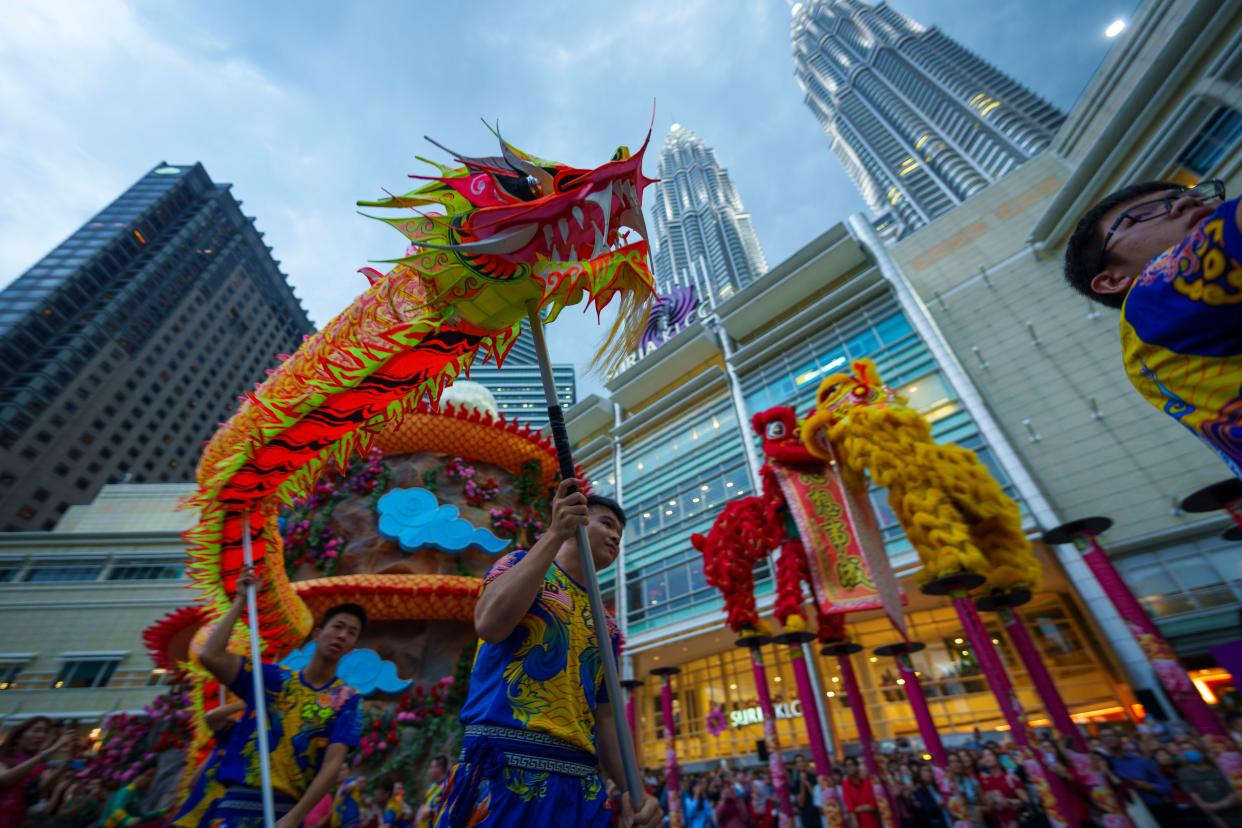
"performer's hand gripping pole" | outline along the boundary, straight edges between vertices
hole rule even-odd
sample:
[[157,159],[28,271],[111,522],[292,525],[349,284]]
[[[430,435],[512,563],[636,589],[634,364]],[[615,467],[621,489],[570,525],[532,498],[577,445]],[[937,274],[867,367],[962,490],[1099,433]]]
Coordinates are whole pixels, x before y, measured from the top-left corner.
[[[246,599],[250,644],[250,664],[252,675],[262,801],[265,828],[274,828],[276,822],[270,764],[270,751],[268,739],[268,724],[257,605],[256,583],[253,576],[246,585]],[[247,568],[253,568],[253,554],[249,510],[242,513],[242,543],[244,563]]]
[[[633,737],[627,722],[616,660],[607,632],[606,615],[586,526],[579,526],[577,530],[577,542],[594,625],[596,629],[607,692],[619,745],[626,784],[635,812],[643,805],[644,793],[635,755]],[[575,478],[575,468],[562,410],[558,401],[558,396],[541,320],[536,307],[531,303],[528,307],[530,329],[537,356],[548,411],[549,423],[557,453],[561,478]]]

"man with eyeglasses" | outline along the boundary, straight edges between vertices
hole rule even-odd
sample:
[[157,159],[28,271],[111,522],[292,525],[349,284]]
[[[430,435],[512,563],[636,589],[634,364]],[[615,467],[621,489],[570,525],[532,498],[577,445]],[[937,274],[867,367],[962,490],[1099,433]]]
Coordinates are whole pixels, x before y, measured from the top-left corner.
[[1242,232],[1238,199],[1226,202],[1223,182],[1212,180],[1190,188],[1164,182],[1145,182],[1120,189],[1091,208],[1079,221],[1067,247],[1064,271],[1069,285],[1093,300],[1121,310],[1121,334],[1124,364],[1131,381],[1141,395],[1212,447],[1235,475],[1242,478]]

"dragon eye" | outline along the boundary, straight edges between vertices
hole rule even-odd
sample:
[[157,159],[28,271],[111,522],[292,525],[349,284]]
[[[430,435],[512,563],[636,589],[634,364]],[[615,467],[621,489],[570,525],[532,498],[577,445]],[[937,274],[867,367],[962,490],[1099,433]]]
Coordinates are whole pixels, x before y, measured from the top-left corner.
[[783,438],[786,434],[786,429],[784,424],[780,422],[772,422],[767,425],[766,430],[766,435],[768,439],[778,439]]
[[495,175],[495,179],[500,188],[506,193],[522,201],[535,201],[544,195],[542,186],[534,176],[526,175]]

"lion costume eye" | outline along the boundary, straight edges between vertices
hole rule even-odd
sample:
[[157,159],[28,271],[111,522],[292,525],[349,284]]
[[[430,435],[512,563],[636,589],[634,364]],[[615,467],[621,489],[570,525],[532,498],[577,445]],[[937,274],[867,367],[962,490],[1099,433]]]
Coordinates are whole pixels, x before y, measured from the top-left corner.
[[770,422],[766,428],[766,437],[769,439],[780,439],[786,436],[786,428],[784,424],[780,422]]
[[841,383],[835,383],[820,390],[818,397],[818,401],[821,403],[825,402],[834,398],[841,387]]

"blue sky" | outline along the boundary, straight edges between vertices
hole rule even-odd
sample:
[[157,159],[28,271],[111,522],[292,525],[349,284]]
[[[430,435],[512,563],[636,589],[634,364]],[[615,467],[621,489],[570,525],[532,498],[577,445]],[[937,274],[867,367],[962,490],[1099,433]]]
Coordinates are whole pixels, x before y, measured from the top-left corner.
[[[654,177],[660,141],[676,120],[715,147],[751,213],[769,264],[774,266],[831,225],[864,208],[810,113],[792,76],[787,5],[783,0],[636,0],[630,3],[400,2],[111,2],[107,0],[8,0],[0,45],[0,282],[6,285],[157,162],[203,162],[214,180],[231,182],[318,325],[340,311],[366,286],[356,268],[402,252],[402,240],[394,231],[357,215],[353,201],[406,186],[408,173],[423,172],[415,154],[441,156],[421,139],[424,133],[464,153],[491,153],[494,145],[478,118],[498,119],[508,140],[539,155],[584,167],[604,163],[618,144],[640,145],[656,100],[656,127],[646,172]],[[1112,45],[1101,33],[1110,20],[1132,13],[1134,0],[892,0],[893,7],[952,36],[1067,111]],[[577,359],[594,318],[565,318],[549,331],[555,359]],[[579,363],[580,394],[600,390],[600,380]]]

